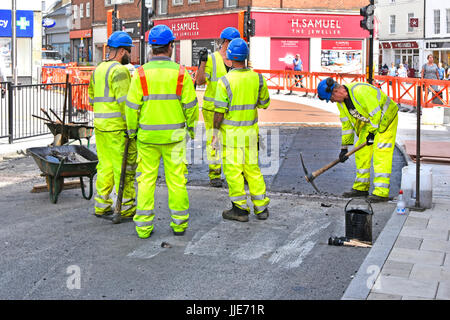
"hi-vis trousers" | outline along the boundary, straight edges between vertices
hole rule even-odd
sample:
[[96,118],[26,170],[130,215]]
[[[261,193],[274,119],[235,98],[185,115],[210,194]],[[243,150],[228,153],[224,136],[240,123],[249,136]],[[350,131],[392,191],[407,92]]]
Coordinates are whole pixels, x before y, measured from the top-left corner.
[[[396,135],[398,123],[398,117],[397,115],[384,133],[376,133],[375,136],[373,145],[365,147],[355,153],[355,160],[357,169],[355,183],[354,181],[353,189],[364,191],[368,191],[370,187],[370,172],[372,156],[373,156],[373,160],[374,180],[373,178],[374,187],[373,194],[382,197],[388,197],[389,195],[390,180],[392,167],[393,154],[395,146]],[[367,123],[362,129],[358,136],[359,138],[355,146],[356,147],[365,142],[368,134],[367,128],[371,125]]]
[[266,195],[266,185],[258,164],[258,151],[255,143],[255,146],[237,147],[223,146],[222,155],[223,153],[223,167],[229,189],[229,198],[238,207],[249,212],[250,210],[247,204],[247,197],[244,185],[244,176],[248,183],[250,195],[254,208],[254,213],[258,214],[264,211],[268,206],[270,200]]
[[138,184],[137,209],[136,214],[133,219],[135,223],[137,233],[140,238],[148,238],[154,228],[153,223],[155,215],[154,209],[155,205],[154,196],[161,156],[163,158],[165,177],[168,190],[168,204],[171,214],[172,221],[170,225],[175,232],[183,232],[188,226],[189,212],[189,200],[186,185],[187,180],[184,174],[187,174],[186,159],[186,140],[177,143],[157,145],[158,144],[147,144],[139,141],[137,142],[138,156],[137,180]]
[[212,180],[212,179],[221,178],[221,162],[219,150],[214,150],[211,145],[213,135],[213,131],[214,111],[202,109],[202,112],[205,125],[207,142],[206,140],[206,148],[207,158],[209,165],[209,179]]
[[[97,172],[96,189],[97,193],[95,197],[95,211],[97,215],[101,215],[113,210],[113,201],[110,196],[114,186],[117,193],[119,189],[121,171],[125,142],[125,131],[120,131],[106,132],[95,129],[96,146],[98,159]],[[136,209],[135,203],[136,193],[134,183],[136,168],[136,161],[137,155],[135,139],[130,139],[124,188],[122,201],[121,216],[134,216]]]

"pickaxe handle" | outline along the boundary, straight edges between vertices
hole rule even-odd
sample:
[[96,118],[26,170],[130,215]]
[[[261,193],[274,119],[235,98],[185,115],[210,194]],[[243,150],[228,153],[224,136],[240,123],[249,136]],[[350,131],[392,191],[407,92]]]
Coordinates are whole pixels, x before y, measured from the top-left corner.
[[[323,167],[313,172],[312,173],[311,175],[313,179],[314,179],[326,171],[333,167],[341,161],[338,159],[336,159]],[[368,144],[365,141],[364,143],[346,153],[347,158],[348,157],[350,156],[361,149]]]
[[123,195],[124,188],[125,186],[126,170],[128,158],[128,153],[130,141],[130,139],[127,135],[125,142],[124,153],[122,162],[120,179],[119,188],[117,195],[115,210],[112,220],[114,224],[117,224],[121,222],[121,211]]

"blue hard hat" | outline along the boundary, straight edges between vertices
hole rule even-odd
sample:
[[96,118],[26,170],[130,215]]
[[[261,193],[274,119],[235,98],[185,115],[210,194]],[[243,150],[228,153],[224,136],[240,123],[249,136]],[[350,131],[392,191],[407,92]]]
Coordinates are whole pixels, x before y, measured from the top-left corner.
[[227,27],[221,32],[220,37],[222,39],[227,39],[231,41],[232,40],[236,38],[240,38],[241,36],[239,32],[236,28],[232,27]]
[[150,45],[161,45],[163,46],[168,44],[172,41],[175,40],[175,36],[173,34],[172,30],[167,26],[163,24],[159,25],[157,25],[152,28],[149,33],[148,37],[148,41]]
[[249,49],[247,43],[241,38],[234,38],[229,44],[226,52],[227,54],[227,58],[230,60],[239,61],[243,61],[247,58],[249,51]]
[[107,46],[116,48],[121,47],[135,47],[132,43],[132,39],[128,34],[127,32],[121,31],[114,31],[116,32],[112,33],[107,42]]
[[331,99],[332,93],[332,92],[336,84],[336,83],[333,78],[326,78],[320,82],[317,88],[318,95],[319,99],[328,101]]

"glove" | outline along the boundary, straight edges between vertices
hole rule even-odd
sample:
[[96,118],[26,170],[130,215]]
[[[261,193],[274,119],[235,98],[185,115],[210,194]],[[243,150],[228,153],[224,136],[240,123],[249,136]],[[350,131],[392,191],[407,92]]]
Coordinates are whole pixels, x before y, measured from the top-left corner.
[[206,62],[208,59],[208,52],[207,48],[202,48],[199,52],[199,61],[202,62],[202,61]]
[[341,151],[339,155],[339,160],[342,164],[344,162],[348,159],[348,155],[347,157],[346,154],[348,151],[347,149],[341,149]]
[[375,137],[374,133],[369,133],[366,139],[367,145],[372,145],[374,142],[374,135]]

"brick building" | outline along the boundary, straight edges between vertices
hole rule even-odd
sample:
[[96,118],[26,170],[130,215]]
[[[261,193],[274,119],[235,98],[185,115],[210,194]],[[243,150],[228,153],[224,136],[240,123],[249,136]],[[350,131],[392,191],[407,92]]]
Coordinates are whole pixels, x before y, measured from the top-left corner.
[[362,73],[365,65],[368,33],[360,28],[359,23],[362,18],[359,14],[359,9],[368,4],[370,0],[324,0],[320,1],[310,0],[153,0],[156,15],[153,19],[156,24],[165,24],[172,28],[176,37],[175,60],[185,65],[195,65],[197,61],[197,53],[202,46],[212,51],[218,48],[216,41],[222,29],[228,26],[239,27],[239,12],[245,10],[250,6],[251,18],[256,20],[255,36],[250,40],[250,58],[254,67],[264,69],[291,69],[293,57],[298,53],[301,57],[304,71],[345,72]]
[[[362,18],[358,9],[368,4],[369,0],[285,0],[141,0],[153,6],[155,14],[152,18],[155,24],[165,24],[172,28],[176,37],[174,60],[185,65],[196,65],[199,48],[206,47],[212,51],[218,48],[216,41],[222,29],[228,26],[239,27],[239,14],[250,6],[252,18],[256,20],[255,36],[250,41],[250,57],[255,68],[272,69],[291,69],[293,55],[300,53],[305,71],[363,72],[365,61],[368,33],[360,28],[359,22]],[[114,0],[72,0],[74,24],[71,34],[74,53],[81,52],[78,56],[98,64],[103,58],[103,47],[107,40],[106,22],[107,11],[114,8]],[[132,63],[137,64],[139,60],[140,5],[138,0],[121,0],[122,4],[116,6],[124,23],[124,28],[132,37],[135,46],[132,50]],[[88,5],[91,11],[88,15],[87,9]]]

